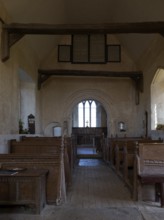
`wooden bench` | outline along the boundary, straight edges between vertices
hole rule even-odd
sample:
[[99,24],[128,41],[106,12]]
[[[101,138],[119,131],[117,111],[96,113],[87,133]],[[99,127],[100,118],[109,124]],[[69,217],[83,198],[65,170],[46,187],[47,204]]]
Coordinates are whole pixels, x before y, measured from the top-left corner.
[[46,176],[48,172],[47,170],[37,170],[35,169],[31,170],[25,169],[27,170],[2,170],[1,168],[0,173],[0,206],[12,206],[19,205],[23,206],[27,206],[33,209],[35,209],[34,210],[36,214],[41,214],[40,213],[46,204]]
[[[24,146],[24,148],[28,145],[28,152],[30,152],[30,150],[29,148],[32,148],[31,151],[33,154],[35,150],[38,154],[38,149],[39,151],[39,153],[43,153],[47,152],[49,153],[53,153],[53,152],[57,146],[60,148],[63,140],[64,147],[66,148],[66,152],[68,155],[69,162],[71,171],[72,169],[74,160],[73,157],[73,149],[72,138],[70,137],[63,137],[65,138],[57,137],[42,137],[44,136],[38,137],[33,137],[23,136],[21,141],[19,142],[16,141],[14,140],[10,142],[10,147],[11,153],[15,152],[19,153],[20,151],[24,150],[22,146]],[[20,142],[21,147],[22,148],[19,148],[19,144]],[[55,148],[53,147],[54,145],[55,147]],[[45,147],[46,145],[46,149]]]
[[[135,147],[137,143],[148,142],[155,142],[149,138],[135,138],[125,137],[125,138],[115,141],[115,152],[114,157],[115,155],[114,161],[115,159],[115,163],[114,165],[117,173],[120,174],[120,168],[124,167],[123,166],[125,153],[127,149],[130,155],[131,155],[132,152],[134,152]],[[123,172],[124,174],[124,169],[122,169],[121,172],[122,176],[124,175]]]
[[11,140],[9,145],[10,151],[10,153],[28,153],[44,154],[49,153],[47,154],[55,153],[61,148],[62,144],[62,138],[55,138],[51,139],[51,138],[45,140],[44,137],[39,137],[37,138],[30,138],[30,141],[27,137],[25,140],[21,141]]
[[72,153],[72,167],[74,168],[77,161],[77,142],[76,137],[77,136],[73,135],[71,137]]
[[74,151],[73,147],[72,138],[70,137],[66,137],[68,138],[64,138],[64,150],[65,148],[64,157],[65,171],[67,176],[66,177],[66,181],[68,186],[71,185],[72,181],[72,177],[74,165]]
[[[123,138],[120,139],[116,140],[115,140],[114,144],[113,148],[114,146],[114,155],[113,153],[114,159],[113,158],[114,163],[113,166],[115,169],[118,175],[120,174],[120,168],[122,167],[123,163],[124,152],[124,148],[127,146],[131,148],[133,146],[135,146],[135,143],[141,140],[143,140],[143,138],[135,137],[137,138],[133,137],[127,137]],[[122,170],[121,173],[123,173]]]
[[140,143],[160,143],[163,141],[161,140],[153,140],[149,138],[140,138],[142,139],[136,138],[138,139],[132,138],[125,138],[116,142],[115,151],[115,161],[114,168],[116,172],[124,181],[129,187],[131,189],[132,189],[133,181],[133,174],[134,158],[136,149],[136,145],[137,145]]
[[63,153],[64,158],[65,176],[66,186],[68,186],[71,184],[72,178],[72,165],[73,161],[72,150],[72,146],[71,142],[69,138],[53,137],[23,137],[22,141],[11,140],[10,143],[10,153],[15,154],[13,153],[19,154],[17,153],[26,154],[40,154],[38,155],[47,154],[59,154],[60,151],[61,153],[61,148],[63,145],[64,151],[64,155]]
[[64,163],[61,159],[61,155],[45,155],[25,154],[0,154],[0,161],[2,169],[20,168],[33,169],[37,169],[35,170],[45,169],[49,171],[47,176],[46,193],[46,200],[48,204],[54,204],[58,205],[64,203],[66,199],[66,185],[65,180]]
[[155,199],[157,199],[157,195],[156,191],[157,187],[155,186],[158,186],[161,204],[161,207],[164,207],[164,143],[142,143],[144,144],[139,144],[138,149],[138,153],[135,158],[135,168],[134,177],[135,179],[134,184],[135,182],[133,194],[134,199],[141,200],[142,200],[142,186],[145,184],[153,184],[155,189],[154,198]]
[[105,138],[104,136],[102,144],[102,156],[103,160],[107,163],[109,163],[110,159],[109,158],[109,142],[108,144],[109,138]]
[[134,142],[139,140],[142,138],[140,137],[111,137],[113,138],[109,138],[108,140],[109,148],[108,146],[109,150],[109,153],[110,163],[113,168],[116,169],[116,154],[118,150],[119,152],[120,148],[122,151],[123,147],[127,141],[134,141]]
[[124,181],[130,188],[131,190],[133,186],[133,175],[134,161],[135,155],[137,152],[137,147],[139,143],[161,143],[164,141],[160,140],[144,139],[140,139],[142,140],[134,141],[136,142],[131,141],[124,145],[123,148],[123,160],[122,165],[123,163],[123,170],[122,168],[123,173],[122,173]]

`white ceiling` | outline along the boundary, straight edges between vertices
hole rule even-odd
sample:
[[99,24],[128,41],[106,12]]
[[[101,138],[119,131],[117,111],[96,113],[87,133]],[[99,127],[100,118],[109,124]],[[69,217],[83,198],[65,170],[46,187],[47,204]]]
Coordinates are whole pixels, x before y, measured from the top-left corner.
[[[82,24],[91,23],[129,22],[156,21],[164,21],[164,0],[96,0],[31,0],[0,0],[0,1],[4,6],[9,16],[9,22],[28,23],[40,23],[53,24],[80,23]],[[150,43],[156,35],[130,34],[122,34],[118,36],[121,43],[129,52],[132,58],[136,62],[139,57],[146,48],[150,46]],[[28,38],[36,52],[41,62],[54,47],[56,40],[56,36],[28,36]]]

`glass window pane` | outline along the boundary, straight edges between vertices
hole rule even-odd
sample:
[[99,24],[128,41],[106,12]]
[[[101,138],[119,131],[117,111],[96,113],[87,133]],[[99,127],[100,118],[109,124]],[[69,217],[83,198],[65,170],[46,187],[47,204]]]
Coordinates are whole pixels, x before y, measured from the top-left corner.
[[94,100],[91,105],[91,127],[96,127],[96,104]]
[[79,103],[78,106],[78,121],[79,127],[83,127],[83,103]]
[[[96,112],[96,102],[91,100],[87,100],[85,101],[84,101],[78,104],[78,127],[96,127],[97,123],[96,122],[97,120],[96,115],[97,117]],[[84,109],[85,107],[85,111]]]
[[89,103],[88,100],[85,104],[85,127],[90,127],[90,123],[89,112]]

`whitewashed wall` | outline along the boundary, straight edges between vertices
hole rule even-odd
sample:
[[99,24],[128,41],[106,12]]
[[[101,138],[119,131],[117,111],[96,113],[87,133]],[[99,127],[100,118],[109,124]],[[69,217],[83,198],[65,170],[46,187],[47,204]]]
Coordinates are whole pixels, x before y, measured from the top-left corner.
[[[11,47],[10,52],[10,57],[7,61],[3,62],[0,59],[0,153],[8,152],[8,140],[13,139],[19,139],[20,135],[19,134],[19,130],[20,108],[20,85],[19,70],[21,69],[25,71],[32,79],[33,83],[37,85],[37,72],[38,62],[32,50],[29,45],[27,45],[27,38],[22,38],[21,40]],[[6,23],[11,21],[10,20],[3,7],[0,2],[0,16]],[[37,97],[36,105],[36,109],[39,111],[39,93],[35,88],[34,96]],[[39,132],[40,126],[37,119],[37,128]],[[2,30],[0,23],[0,31]],[[0,45],[1,43],[1,37],[0,39]],[[38,111],[38,116],[40,114]]]

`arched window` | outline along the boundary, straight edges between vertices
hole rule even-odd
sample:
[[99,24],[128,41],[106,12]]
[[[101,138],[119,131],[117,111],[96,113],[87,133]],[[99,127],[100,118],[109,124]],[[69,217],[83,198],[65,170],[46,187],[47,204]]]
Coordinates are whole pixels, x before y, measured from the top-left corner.
[[80,102],[78,105],[78,127],[96,127],[96,102],[93,100],[87,100]]
[[101,103],[97,101],[89,99],[82,101],[75,106],[74,107],[72,114],[72,127],[82,127],[80,128],[87,127],[106,127],[107,125],[107,117],[106,112]]
[[159,129],[164,129],[164,114],[163,116],[164,108],[164,69],[160,68],[159,68],[156,73],[152,82],[151,87],[151,128],[152,130]]

